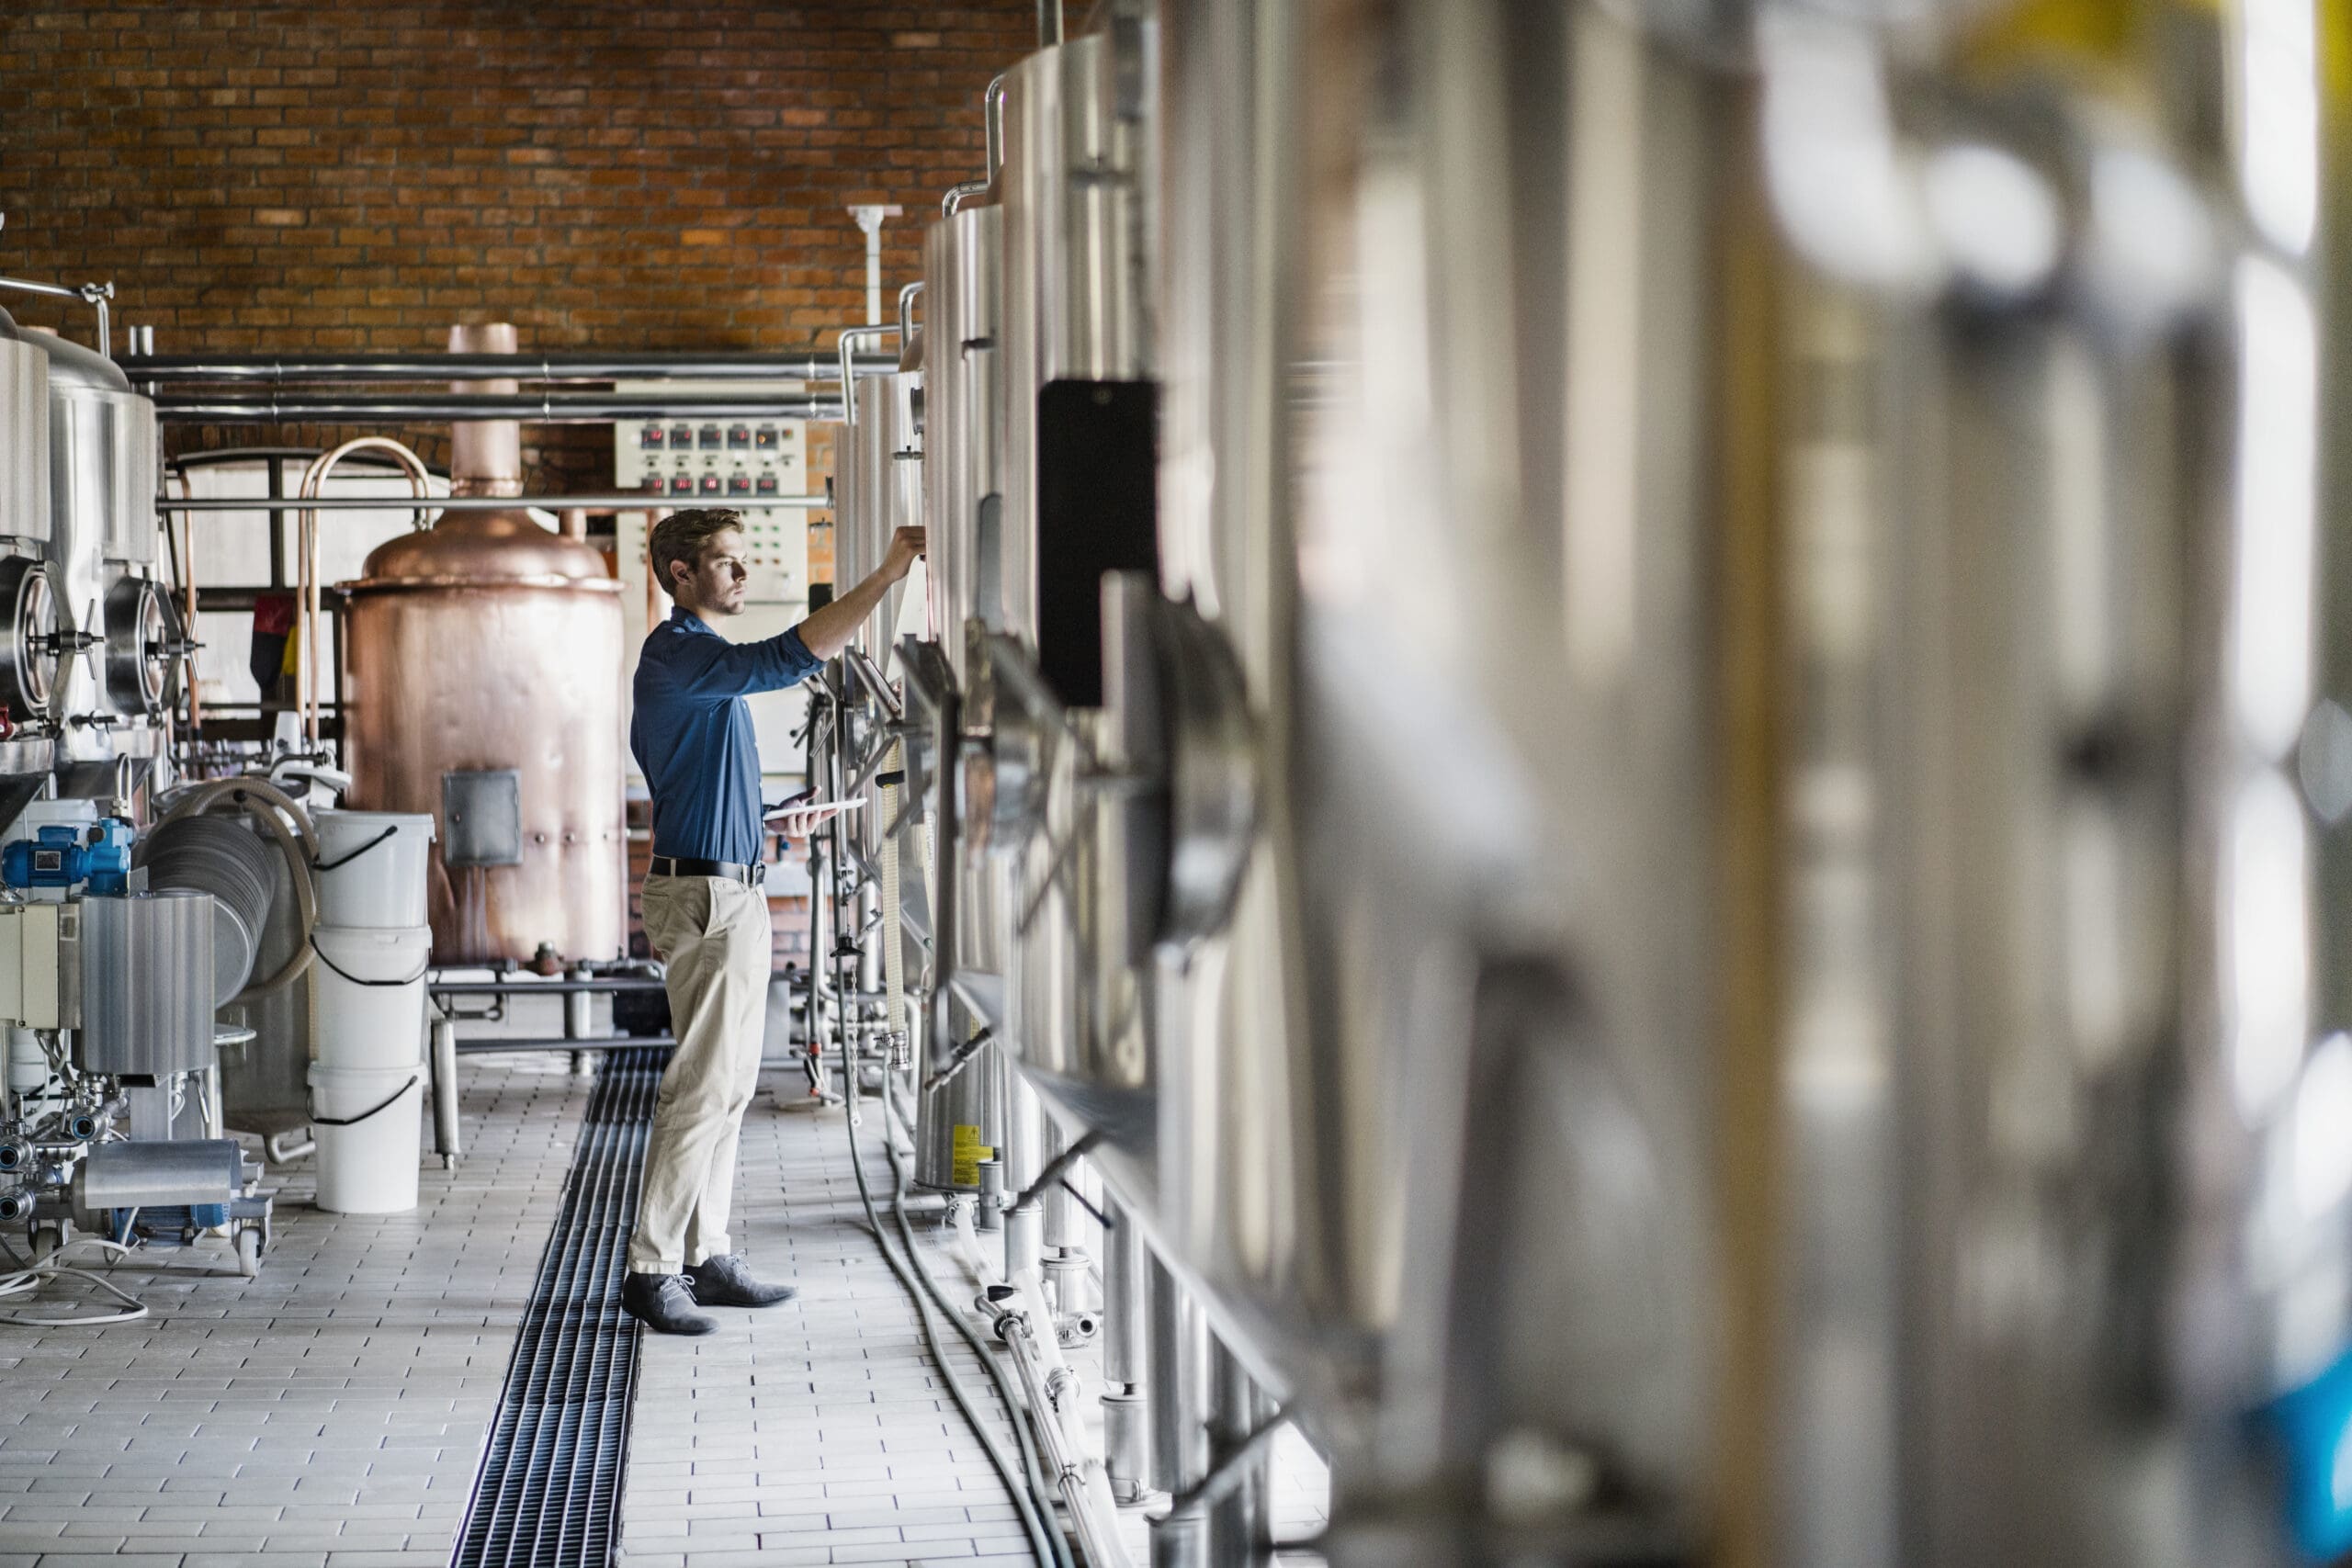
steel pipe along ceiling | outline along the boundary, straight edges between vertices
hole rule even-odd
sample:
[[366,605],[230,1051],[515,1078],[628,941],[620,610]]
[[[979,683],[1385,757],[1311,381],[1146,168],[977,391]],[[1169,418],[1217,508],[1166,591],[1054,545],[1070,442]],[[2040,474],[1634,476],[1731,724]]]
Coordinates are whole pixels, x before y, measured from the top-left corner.
[[250,398],[158,397],[157,414],[165,423],[368,423],[395,422],[437,423],[454,420],[503,419],[538,423],[600,423],[621,420],[704,416],[826,421],[841,419],[841,400],[830,395],[782,391],[773,394],[656,394],[641,392],[586,392],[488,394],[406,394],[370,397],[344,394],[277,394]]
[[[139,382],[309,384],[399,382],[447,383],[454,379],[506,379],[527,383],[593,382],[623,379],[831,381],[839,378],[839,357],[829,351],[793,355],[619,353],[583,352],[575,354],[390,355],[362,358],[324,355],[272,355],[246,358],[187,355],[130,355],[118,361],[129,377]],[[896,355],[868,352],[854,356],[858,371],[896,369]]]

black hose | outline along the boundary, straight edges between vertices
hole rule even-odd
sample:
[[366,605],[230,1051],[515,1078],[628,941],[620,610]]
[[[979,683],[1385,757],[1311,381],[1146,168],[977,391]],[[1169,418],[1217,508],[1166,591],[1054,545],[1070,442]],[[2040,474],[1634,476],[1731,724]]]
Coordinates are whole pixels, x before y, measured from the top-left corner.
[[[989,1370],[1012,1416],[1032,1488],[1042,1501],[1049,1497],[1042,1464],[1023,1414],[1025,1404],[1000,1364],[962,1316],[947,1301],[929,1271],[918,1269],[918,1276],[927,1292]],[[894,1147],[886,1140],[886,1148],[897,1183],[894,1210],[901,1232],[910,1248],[915,1243],[903,1208],[908,1192],[906,1175]],[[1056,1530],[1057,1564],[1069,1568],[1071,1562],[1061,1536]],[[884,1096],[886,1113],[896,1113],[886,1082]],[[1052,1503],[1046,1499],[1045,1506],[1049,1517]]]
[[[835,1016],[841,1042],[844,1083],[845,1127],[858,1193],[876,1246],[888,1268],[914,1302],[931,1354],[949,1389],[1011,1496],[1040,1568],[1070,1568],[1066,1543],[1047,1523],[1053,1517],[1048,1503],[1041,1518],[1037,1506],[1047,1495],[1018,1401],[1005,1385],[1004,1373],[958,1314],[949,1312],[950,1319],[977,1352],[1005,1399],[1029,1481],[1025,1490],[1001,1449],[987,1430],[939,1342],[926,1295],[910,1273],[936,1292],[935,1283],[912,1250],[903,1264],[886,1237],[867,1182],[856,1133],[857,1087],[861,1067],[853,1034],[849,999],[856,988],[847,962],[854,950],[842,937],[847,929],[840,906],[840,875],[846,843],[838,813],[825,827],[827,899],[833,907],[835,948],[831,954],[839,1005]],[[828,757],[836,799],[842,796],[845,710],[833,685],[837,673],[824,682],[833,737]],[[886,1153],[889,1106],[886,1077],[884,1097]],[[819,838],[811,835],[812,863]],[[811,744],[815,741],[815,717],[812,710]],[[812,989],[811,1027],[816,1025]],[[818,963],[828,955],[811,954]]]
[[[1020,1515],[1034,1556],[1042,1568],[1070,1568],[1065,1554],[1052,1549],[1060,1544],[1057,1530],[1050,1531],[1036,1515],[1035,1500],[1014,1474],[1011,1461],[987,1428],[939,1340],[930,1304],[910,1271],[936,1292],[908,1233],[909,1256],[903,1262],[888,1242],[865,1176],[854,1121],[845,1115],[854,1174],[868,1224],[884,1260],[915,1303],[929,1350],[952,1396],[982,1446]],[[959,1317],[950,1313],[951,1319],[980,1353],[983,1364],[1001,1382],[1001,1373]],[[1021,1417],[1018,1404],[1008,1401],[1008,1410],[1019,1436]],[[907,1229],[903,1211],[904,1183],[900,1183],[898,1209],[901,1232]],[[895,1152],[889,1150],[886,1123],[885,1145],[896,1170]],[[1033,1465],[1032,1487],[1042,1483]],[[852,1061],[847,1069],[853,1076],[858,1068]]]

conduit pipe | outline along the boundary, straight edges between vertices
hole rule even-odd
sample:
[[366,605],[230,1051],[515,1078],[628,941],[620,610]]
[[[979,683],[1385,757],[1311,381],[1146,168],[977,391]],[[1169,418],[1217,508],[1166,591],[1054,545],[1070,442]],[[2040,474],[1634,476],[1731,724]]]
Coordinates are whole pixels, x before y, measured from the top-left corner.
[[367,395],[345,393],[279,393],[274,390],[262,397],[162,396],[157,399],[157,417],[169,423],[333,423],[510,420],[534,423],[608,423],[616,421],[703,417],[822,421],[842,418],[840,399],[799,390],[768,393],[544,392]]
[[[535,496],[456,496],[433,498],[432,509],[437,512],[543,510],[637,511],[668,507],[685,500],[649,491],[604,494]],[[398,500],[380,497],[213,497],[174,500],[165,496],[153,502],[161,512],[190,513],[302,511],[309,512],[376,511],[400,507]],[[725,503],[732,510],[822,510],[831,506],[831,500],[821,495],[729,497]]]
[[[133,381],[288,385],[504,379],[524,383],[605,382],[626,379],[833,381],[840,372],[835,357],[813,349],[804,355],[703,355],[684,357],[658,353],[391,355],[370,358],[288,355],[246,358],[127,355],[119,362]],[[858,365],[857,369],[877,371],[895,367],[895,359],[876,354]]]

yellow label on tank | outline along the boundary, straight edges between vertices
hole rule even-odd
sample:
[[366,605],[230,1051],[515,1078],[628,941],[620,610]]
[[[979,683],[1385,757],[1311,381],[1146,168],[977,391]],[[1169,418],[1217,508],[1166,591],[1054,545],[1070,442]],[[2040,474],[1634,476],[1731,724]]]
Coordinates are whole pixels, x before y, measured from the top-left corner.
[[980,1128],[975,1124],[955,1124],[952,1128],[951,1153],[951,1182],[957,1187],[976,1187],[978,1182],[978,1165],[981,1160],[993,1157],[993,1147],[979,1143]]

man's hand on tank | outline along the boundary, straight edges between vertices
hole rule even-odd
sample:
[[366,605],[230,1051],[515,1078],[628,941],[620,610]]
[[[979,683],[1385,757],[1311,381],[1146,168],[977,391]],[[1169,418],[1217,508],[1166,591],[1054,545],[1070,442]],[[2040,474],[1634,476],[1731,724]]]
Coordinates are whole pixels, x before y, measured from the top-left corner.
[[901,580],[908,574],[914,561],[927,554],[927,531],[922,526],[902,526],[895,530],[882,568],[894,581]]

